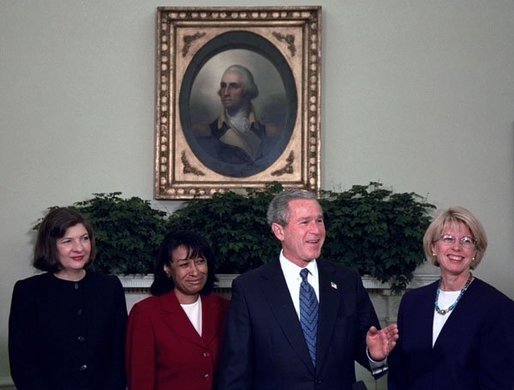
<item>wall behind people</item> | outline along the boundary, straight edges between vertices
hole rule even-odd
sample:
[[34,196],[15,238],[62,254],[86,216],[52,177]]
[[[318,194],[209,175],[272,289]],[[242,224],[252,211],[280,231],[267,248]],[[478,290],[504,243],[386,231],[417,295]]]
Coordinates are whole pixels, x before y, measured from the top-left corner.
[[[490,234],[488,253],[476,274],[514,298],[514,269],[512,265],[514,226],[514,72],[514,2],[505,0],[409,1],[348,0],[340,1],[315,1],[323,7],[322,182],[325,189],[345,189],[377,179],[397,191],[412,191],[428,196],[428,200],[443,209],[456,204],[472,209]],[[67,205],[90,197],[92,193],[117,191],[147,199],[153,196],[155,10],[158,5],[193,6],[189,1],[96,0],[92,1],[39,0],[35,1],[4,0],[0,2],[0,278],[0,385],[8,380],[7,323],[12,288],[16,280],[33,274],[30,262],[33,233],[29,228],[50,205]],[[287,0],[284,5],[312,5],[312,0]],[[155,202],[171,212],[180,202]],[[241,6],[242,1],[226,0],[224,6]],[[258,0],[252,4],[265,6],[277,3]],[[193,5],[210,6],[208,0]]]

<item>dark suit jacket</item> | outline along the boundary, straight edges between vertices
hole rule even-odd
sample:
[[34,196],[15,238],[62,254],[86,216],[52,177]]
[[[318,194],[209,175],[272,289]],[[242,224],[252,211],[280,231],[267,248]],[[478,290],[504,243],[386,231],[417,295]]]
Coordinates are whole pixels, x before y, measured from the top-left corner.
[[127,314],[124,292],[118,277],[110,275],[103,275],[88,270],[85,277],[77,283],[59,279],[49,273],[34,276],[16,283],[13,294],[9,324],[9,352],[12,376],[18,390],[73,390],[85,388],[99,390],[125,390],[124,348]]
[[432,336],[434,304],[438,282],[406,293],[402,299],[398,313],[399,341],[389,358],[389,374],[388,378],[390,390],[471,390],[475,389],[514,390],[514,348],[512,324],[514,319],[514,302],[494,288],[481,280],[475,279],[463,296],[451,314],[440,333],[434,347],[432,347]]
[[138,390],[166,390],[173,389],[206,390],[212,389],[214,373],[218,362],[220,345],[223,337],[226,315],[228,308],[228,301],[213,294],[202,297],[202,337],[197,333],[178,301],[174,293],[172,292],[159,296],[152,296],[138,303],[132,308],[129,318],[127,342],[127,372],[129,389]]
[[310,359],[302,331],[280,264],[278,260],[238,277],[234,282],[225,342],[217,385],[218,390],[238,389],[286,390],[321,389],[333,390],[350,388],[355,379],[354,360],[369,368],[366,352],[365,338],[368,328],[372,325],[378,326],[378,319],[359,275],[353,271],[326,261],[318,260],[320,298],[317,355],[318,364],[314,367]]

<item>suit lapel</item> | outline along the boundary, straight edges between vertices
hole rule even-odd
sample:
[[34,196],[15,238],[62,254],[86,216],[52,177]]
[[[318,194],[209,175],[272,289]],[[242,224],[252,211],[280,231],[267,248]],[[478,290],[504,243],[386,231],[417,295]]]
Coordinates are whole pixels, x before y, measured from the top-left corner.
[[321,261],[317,262],[319,277],[319,293],[320,297],[318,338],[317,349],[318,368],[322,366],[329,348],[331,342],[331,338],[340,303],[340,294],[339,289],[344,288],[335,277],[334,268],[328,263]]
[[291,347],[298,355],[310,372],[314,373],[314,368],[311,361],[299,320],[292,301],[279,261],[275,261],[269,265],[265,272],[261,275],[262,281],[262,292],[265,297],[278,324],[284,336],[288,341]]
[[[190,342],[203,346],[205,345],[202,339],[193,326],[178,301],[173,291],[164,295],[160,296],[160,300],[162,312],[163,322],[176,333]],[[202,302],[202,311],[203,309],[203,300]]]
[[428,347],[427,350],[432,350],[433,327],[434,305],[434,301],[436,294],[436,290],[438,286],[438,282],[436,282],[426,288],[424,295],[419,297],[416,307],[418,311],[410,316],[413,318],[408,318],[407,321],[411,326],[415,326],[410,321],[414,321],[419,331],[417,332],[420,339],[419,342]]

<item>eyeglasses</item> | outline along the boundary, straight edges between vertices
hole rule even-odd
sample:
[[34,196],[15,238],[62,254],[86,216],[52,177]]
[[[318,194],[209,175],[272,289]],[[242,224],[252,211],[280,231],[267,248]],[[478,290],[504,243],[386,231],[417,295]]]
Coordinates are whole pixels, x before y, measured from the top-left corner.
[[447,246],[454,245],[458,241],[460,245],[465,248],[472,248],[474,247],[476,243],[474,239],[472,237],[468,236],[464,236],[458,239],[454,236],[445,234],[447,235],[442,235],[438,241],[440,241],[445,245],[449,245]]

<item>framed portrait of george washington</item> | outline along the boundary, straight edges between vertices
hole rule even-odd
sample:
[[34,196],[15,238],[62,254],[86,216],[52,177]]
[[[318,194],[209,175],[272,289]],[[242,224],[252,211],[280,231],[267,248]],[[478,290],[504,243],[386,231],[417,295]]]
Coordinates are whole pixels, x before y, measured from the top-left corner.
[[157,7],[156,87],[155,156],[155,199],[178,199],[207,198],[218,192],[248,188],[260,188],[277,181],[285,187],[297,187],[319,192],[320,186],[321,6],[305,6],[301,7]]

